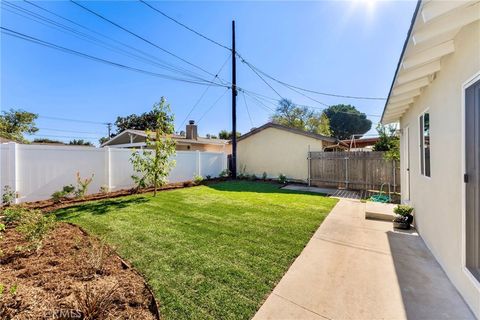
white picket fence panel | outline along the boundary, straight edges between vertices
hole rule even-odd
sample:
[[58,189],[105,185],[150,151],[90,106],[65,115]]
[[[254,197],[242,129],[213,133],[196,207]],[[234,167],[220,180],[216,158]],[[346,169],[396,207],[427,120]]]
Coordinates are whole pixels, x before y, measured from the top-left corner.
[[[94,178],[89,188],[89,193],[97,193],[103,185],[112,191],[134,187],[134,183],[131,177],[134,173],[130,158],[132,153],[132,149],[108,148],[98,148],[74,146],[57,146],[31,145],[12,143],[2,143],[0,147],[0,194],[3,194],[4,186],[8,185],[11,189],[16,191],[19,196],[16,202],[24,202],[42,200],[50,198],[52,193],[59,190],[65,185],[76,183],[76,175],[78,171],[83,179],[94,174]],[[169,174],[169,182],[179,182],[192,180],[195,175],[218,177],[221,171],[227,169],[227,155],[222,153],[191,151],[178,151],[174,157],[176,165]]]

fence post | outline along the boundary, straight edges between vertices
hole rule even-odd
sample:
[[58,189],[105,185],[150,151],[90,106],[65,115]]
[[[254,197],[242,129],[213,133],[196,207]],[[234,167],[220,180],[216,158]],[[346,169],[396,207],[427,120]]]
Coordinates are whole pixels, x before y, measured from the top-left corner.
[[[19,188],[18,181],[18,175],[19,171],[17,157],[18,156],[17,151],[17,143],[13,142],[9,142],[8,145],[9,152],[8,161],[8,172],[9,170],[8,177],[9,177],[8,184],[12,191],[14,191],[16,195],[17,194],[19,190],[17,189]],[[18,199],[19,198],[15,197],[14,202],[16,204],[18,203]]]
[[108,189],[108,191],[111,191],[112,186],[111,183],[111,160],[110,147],[106,146],[108,147],[104,147],[105,159],[105,183]]
[[349,185],[348,176],[348,158],[349,160],[348,156],[346,157],[345,158],[345,188],[348,189],[348,183]]
[[199,150],[196,150],[196,167],[197,165],[196,171],[198,176],[201,176],[201,155]]
[[309,188],[311,185],[311,154],[310,145],[308,145],[308,154],[307,158],[308,164],[308,178],[307,178]]

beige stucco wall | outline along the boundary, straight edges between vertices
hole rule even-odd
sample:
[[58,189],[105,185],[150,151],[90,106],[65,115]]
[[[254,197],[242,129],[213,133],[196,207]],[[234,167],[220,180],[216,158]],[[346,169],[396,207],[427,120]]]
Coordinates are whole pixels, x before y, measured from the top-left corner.
[[228,154],[232,153],[231,152],[231,145],[225,145],[203,144],[198,144],[194,143],[190,144],[178,144],[177,142],[176,149],[178,151],[191,151],[212,152],[224,152]]
[[268,128],[237,142],[237,170],[239,174],[245,165],[245,172],[259,176],[266,172],[270,178],[277,178],[281,172],[290,179],[295,179],[305,181],[308,179],[308,164],[307,160],[308,152],[308,146],[310,145],[311,151],[322,151],[323,142],[317,139],[274,128]]
[[[405,169],[405,149],[404,128],[409,126],[410,164],[410,201],[415,209],[415,222],[420,234],[454,284],[476,315],[480,318],[480,293],[478,285],[465,271],[462,263],[464,251],[463,245],[462,208],[462,190],[463,184],[462,161],[462,126],[463,120],[461,115],[462,105],[462,85],[480,70],[480,24],[477,22],[464,27],[455,39],[455,53],[443,58],[441,62],[442,69],[437,74],[436,78],[415,102],[413,106],[401,119],[402,135],[401,143],[402,159],[401,167],[402,177],[402,186],[406,186]],[[430,115],[431,157],[431,179],[420,175],[419,116],[428,107]],[[403,194],[404,200],[407,194]]]

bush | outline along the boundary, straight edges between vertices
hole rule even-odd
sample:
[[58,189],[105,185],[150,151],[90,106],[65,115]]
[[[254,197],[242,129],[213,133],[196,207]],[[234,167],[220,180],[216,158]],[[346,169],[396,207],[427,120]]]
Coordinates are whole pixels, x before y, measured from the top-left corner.
[[282,184],[288,183],[287,182],[287,178],[284,174],[280,173],[282,174],[279,174],[278,181]]
[[206,175],[206,180],[210,180],[212,178],[211,175]]
[[17,197],[17,196],[16,192],[12,190],[10,186],[6,185],[5,185],[3,190],[2,199],[2,205],[7,206],[12,205]]
[[19,221],[22,217],[22,216],[29,210],[25,208],[20,206],[14,206],[6,208],[2,211],[3,215],[4,215],[3,220],[7,225],[10,224],[14,223]]
[[199,184],[205,179],[202,176],[198,175],[194,175],[193,180],[195,184]]
[[67,186],[63,186],[62,190],[54,192],[51,197],[55,204],[56,203],[60,203],[62,199],[70,195],[75,191],[75,187],[72,185],[65,185]]
[[257,180],[257,176],[254,174],[253,174],[249,176],[249,179],[253,181]]
[[408,215],[412,212],[414,208],[410,206],[406,205],[397,205],[393,210],[395,214],[399,215],[404,217]]
[[219,175],[220,177],[225,178],[229,177],[231,173],[228,169],[224,169],[226,170],[221,171]]
[[44,215],[40,210],[26,209],[22,212],[20,224],[15,229],[24,235],[24,239],[29,242],[29,244],[26,249],[29,250],[38,250],[41,246],[43,240],[47,233],[52,229],[54,225],[55,219],[53,215]]
[[263,172],[262,177],[263,180],[266,181],[268,176],[266,172]]

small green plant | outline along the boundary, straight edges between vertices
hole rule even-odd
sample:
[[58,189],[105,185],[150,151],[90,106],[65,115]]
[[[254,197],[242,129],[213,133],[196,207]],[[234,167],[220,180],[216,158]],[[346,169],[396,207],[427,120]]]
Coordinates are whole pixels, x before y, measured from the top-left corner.
[[2,205],[7,206],[12,205],[17,197],[17,193],[13,190],[12,190],[10,186],[6,185],[5,185],[3,189],[2,198]]
[[282,184],[286,184],[287,182],[287,178],[284,174],[280,173],[278,177],[278,181]]
[[267,173],[268,172],[263,172],[262,177],[263,180],[266,181],[268,176]]
[[90,178],[88,178],[82,179],[79,172],[77,172],[76,176],[77,184],[76,188],[74,192],[76,197],[79,198],[83,198],[86,194],[88,190],[88,186],[90,185],[93,180],[94,174],[92,174]]
[[199,184],[205,179],[200,175],[194,175],[193,180],[195,184]]
[[3,211],[3,220],[7,225],[10,224],[14,223],[20,220],[27,210],[26,208],[19,206],[10,206],[12,207],[5,208]]
[[206,177],[206,180],[210,180],[212,178],[211,175],[206,175],[205,179]]
[[237,178],[242,179],[248,178],[248,174],[246,172],[246,165],[244,164],[242,165],[240,165],[240,169],[238,175],[237,173]]
[[220,177],[225,178],[229,177],[231,173],[228,169],[224,169],[226,170],[222,170],[219,175]]
[[109,191],[109,187],[106,185],[102,185],[100,188],[100,193],[105,194],[107,194]]
[[393,209],[394,213],[400,216],[404,217],[410,215],[411,213],[414,209],[413,207],[406,205],[398,205]]
[[54,203],[60,203],[62,199],[70,195],[75,191],[75,187],[72,185],[67,185],[63,186],[62,190],[54,192],[51,196]]
[[29,242],[29,245],[25,248],[28,250],[37,250],[41,247],[43,239],[49,231],[53,228],[55,221],[54,215],[45,215],[39,210],[29,209],[25,209],[21,215],[21,220],[19,224],[16,228],[16,230],[23,234],[25,240]]
[[17,292],[18,288],[18,284],[14,284],[10,287],[9,292],[11,295],[15,295]]
[[249,179],[253,181],[257,180],[257,176],[254,174],[253,174],[249,176]]

